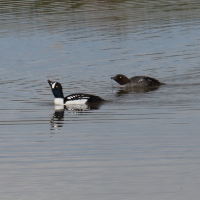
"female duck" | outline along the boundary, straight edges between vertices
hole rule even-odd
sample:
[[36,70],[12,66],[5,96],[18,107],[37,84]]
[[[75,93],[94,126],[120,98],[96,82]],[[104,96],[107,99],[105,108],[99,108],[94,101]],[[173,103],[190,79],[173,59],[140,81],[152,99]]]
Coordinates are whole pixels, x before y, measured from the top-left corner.
[[117,74],[116,76],[110,78],[114,80],[121,85],[128,88],[133,88],[150,87],[156,87],[161,85],[165,83],[162,83],[155,79],[147,76],[137,76],[130,78],[130,79],[126,77],[127,76],[121,74]]

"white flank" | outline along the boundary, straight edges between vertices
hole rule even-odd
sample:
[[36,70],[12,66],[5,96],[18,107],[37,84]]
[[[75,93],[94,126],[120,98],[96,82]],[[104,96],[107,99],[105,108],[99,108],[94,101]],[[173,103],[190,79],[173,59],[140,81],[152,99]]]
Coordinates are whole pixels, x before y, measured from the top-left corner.
[[71,111],[78,110],[89,110],[89,108],[87,104],[78,104],[74,105],[66,105],[67,110]]
[[64,99],[62,98],[55,98],[54,100],[54,104],[59,105],[63,105],[64,103]]
[[56,82],[52,84],[52,88],[54,89]]
[[66,101],[65,105],[71,105],[84,104],[86,103],[88,99],[78,99],[80,100],[76,100]]

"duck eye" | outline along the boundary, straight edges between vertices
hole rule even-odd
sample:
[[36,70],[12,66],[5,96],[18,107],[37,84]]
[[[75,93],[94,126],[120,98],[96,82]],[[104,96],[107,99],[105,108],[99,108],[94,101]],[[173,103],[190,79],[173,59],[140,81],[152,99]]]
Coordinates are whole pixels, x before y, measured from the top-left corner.
[[58,88],[58,86],[55,87]]
[[121,75],[120,78],[121,80]]

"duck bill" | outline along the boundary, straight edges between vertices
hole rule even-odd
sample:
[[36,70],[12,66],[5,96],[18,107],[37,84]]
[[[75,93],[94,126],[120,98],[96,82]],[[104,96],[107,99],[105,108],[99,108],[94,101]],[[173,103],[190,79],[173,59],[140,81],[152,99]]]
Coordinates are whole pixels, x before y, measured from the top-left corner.
[[53,83],[52,81],[48,80],[49,85],[51,86]]
[[116,80],[116,77],[115,76],[110,78],[113,80]]
[[49,80],[48,81],[48,82],[51,88],[53,89],[53,84],[54,84],[56,83]]

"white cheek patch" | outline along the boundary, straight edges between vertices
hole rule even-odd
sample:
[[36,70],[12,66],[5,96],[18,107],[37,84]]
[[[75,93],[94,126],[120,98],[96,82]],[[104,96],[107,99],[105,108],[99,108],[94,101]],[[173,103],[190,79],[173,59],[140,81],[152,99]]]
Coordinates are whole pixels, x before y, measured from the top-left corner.
[[56,84],[56,82],[51,85],[53,89],[54,89],[54,88]]

